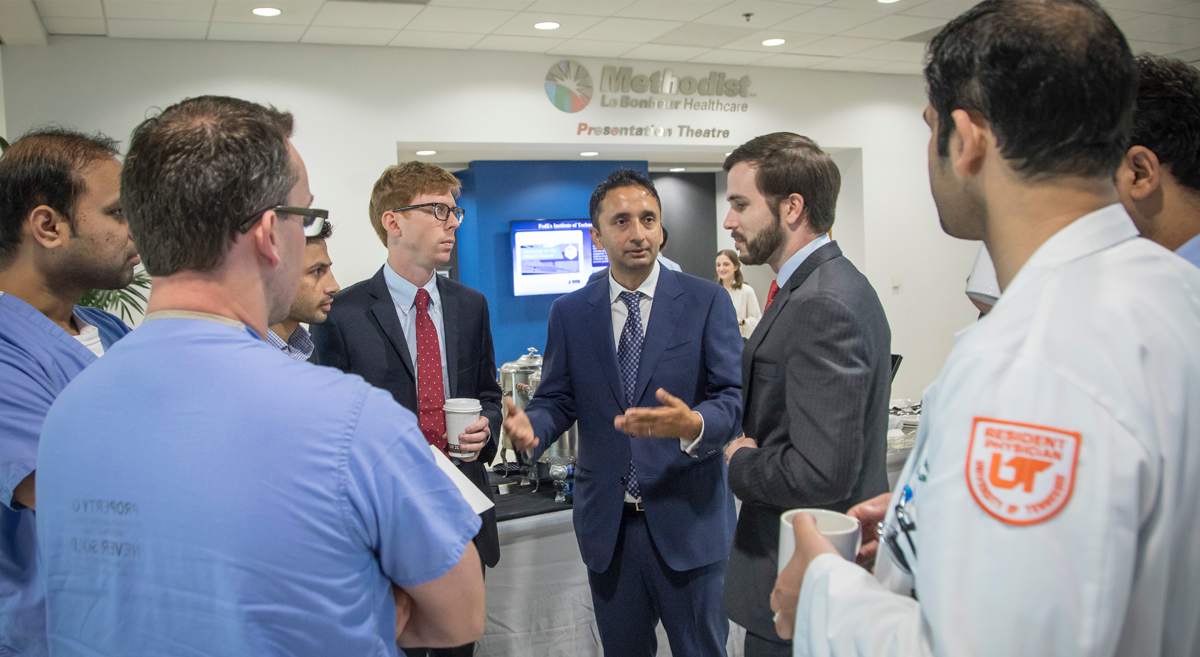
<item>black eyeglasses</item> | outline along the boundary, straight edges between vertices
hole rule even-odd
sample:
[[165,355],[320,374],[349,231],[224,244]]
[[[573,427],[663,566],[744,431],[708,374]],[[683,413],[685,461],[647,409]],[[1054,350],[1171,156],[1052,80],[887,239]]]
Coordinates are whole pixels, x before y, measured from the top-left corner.
[[239,233],[245,234],[259,221],[264,213],[268,211],[273,211],[280,214],[289,214],[301,217],[305,236],[312,237],[319,235],[329,214],[328,210],[287,206],[275,206],[258,211],[238,226]]
[[460,207],[451,207],[446,204],[437,202],[417,204],[394,209],[393,212],[398,212],[415,209],[430,208],[436,219],[443,222],[447,221],[452,212],[459,223],[462,223],[465,214],[465,210]]

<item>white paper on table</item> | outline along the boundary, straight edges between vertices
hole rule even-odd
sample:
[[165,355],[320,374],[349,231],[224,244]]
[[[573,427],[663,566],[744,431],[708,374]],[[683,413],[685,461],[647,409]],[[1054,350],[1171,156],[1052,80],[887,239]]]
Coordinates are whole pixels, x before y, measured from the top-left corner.
[[494,503],[490,500],[468,479],[458,469],[436,446],[428,445],[434,454],[435,461],[441,470],[448,476],[458,489],[475,514],[479,514],[493,507]]

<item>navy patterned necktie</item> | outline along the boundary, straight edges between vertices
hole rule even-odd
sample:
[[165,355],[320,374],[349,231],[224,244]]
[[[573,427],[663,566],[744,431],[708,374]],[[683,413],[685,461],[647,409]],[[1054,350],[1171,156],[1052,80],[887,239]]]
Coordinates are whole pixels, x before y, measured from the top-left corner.
[[[619,296],[629,311],[623,328],[618,347],[618,356],[623,386],[625,391],[627,408],[633,406],[638,369],[644,338],[640,313],[640,292],[624,291]],[[625,488],[633,498],[640,498],[640,488],[637,482],[634,462],[631,457]]]

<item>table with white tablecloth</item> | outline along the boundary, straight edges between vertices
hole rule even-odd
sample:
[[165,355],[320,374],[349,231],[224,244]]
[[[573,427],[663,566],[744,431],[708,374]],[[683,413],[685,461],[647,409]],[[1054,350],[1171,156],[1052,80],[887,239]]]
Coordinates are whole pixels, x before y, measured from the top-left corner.
[[[475,655],[485,657],[600,657],[602,653],[587,577],[573,529],[571,508],[549,513],[499,522],[501,558],[496,568],[486,571],[487,617],[485,631]],[[731,623],[728,657],[741,657],[744,631]],[[660,623],[658,656],[672,655]]]

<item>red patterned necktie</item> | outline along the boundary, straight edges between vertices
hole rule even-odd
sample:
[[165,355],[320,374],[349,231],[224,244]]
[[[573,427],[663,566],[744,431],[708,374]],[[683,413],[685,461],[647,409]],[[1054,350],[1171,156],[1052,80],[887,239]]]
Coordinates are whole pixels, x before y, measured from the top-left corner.
[[773,280],[769,288],[766,304],[764,308],[764,311],[769,308],[773,300],[780,289],[776,281]]
[[417,309],[416,328],[417,352],[417,388],[419,425],[427,441],[445,453],[447,444],[443,434],[447,431],[444,410],[444,392],[440,348],[436,328],[427,310],[432,298],[427,290],[419,288],[414,301]]

